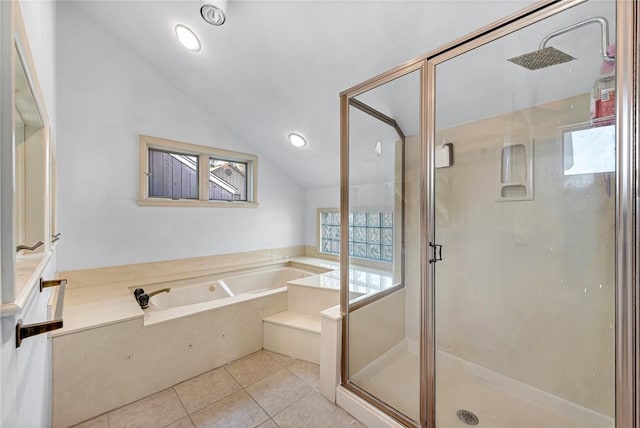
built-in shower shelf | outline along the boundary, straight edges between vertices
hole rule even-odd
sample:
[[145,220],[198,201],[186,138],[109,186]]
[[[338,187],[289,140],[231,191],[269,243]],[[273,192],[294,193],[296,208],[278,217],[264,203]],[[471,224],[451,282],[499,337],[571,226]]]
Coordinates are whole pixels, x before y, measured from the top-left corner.
[[291,356],[300,359],[318,364],[320,363],[320,345],[321,317],[300,312],[290,311],[284,311],[270,316],[263,319],[263,348],[267,350]]
[[500,145],[496,166],[497,183],[496,196],[496,201],[514,201],[533,200],[533,140],[528,136],[517,136],[514,140]]

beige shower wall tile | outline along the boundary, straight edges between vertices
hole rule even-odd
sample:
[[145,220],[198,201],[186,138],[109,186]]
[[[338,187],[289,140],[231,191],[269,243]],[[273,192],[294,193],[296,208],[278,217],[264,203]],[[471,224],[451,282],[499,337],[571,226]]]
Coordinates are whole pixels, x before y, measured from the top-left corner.
[[[451,168],[438,169],[435,179],[437,239],[444,244],[445,263],[438,264],[435,277],[436,338],[439,349],[463,359],[577,404],[613,416],[615,406],[614,358],[615,340],[615,196],[608,194],[605,174],[568,176],[563,173],[563,127],[588,121],[590,98],[589,93],[437,131],[437,140],[453,141],[455,162]],[[533,159],[533,200],[521,202],[497,202],[500,156],[504,143],[533,140],[533,152],[525,154]],[[419,311],[413,310],[407,314],[410,337],[419,331]],[[407,295],[409,309],[420,288],[409,277]]]

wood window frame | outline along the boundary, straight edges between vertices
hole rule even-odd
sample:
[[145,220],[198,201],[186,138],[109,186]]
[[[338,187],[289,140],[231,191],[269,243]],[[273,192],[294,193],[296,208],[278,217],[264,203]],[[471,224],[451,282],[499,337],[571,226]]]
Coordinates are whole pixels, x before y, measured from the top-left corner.
[[[255,208],[259,207],[257,189],[258,157],[255,155],[193,144],[144,135],[139,135],[138,195],[137,204],[141,206],[170,207],[201,207],[224,208]],[[149,149],[193,155],[198,157],[198,199],[177,199],[153,197],[149,197]],[[209,199],[209,186],[207,174],[209,167],[210,158],[214,158],[247,163],[247,201],[226,201]]]

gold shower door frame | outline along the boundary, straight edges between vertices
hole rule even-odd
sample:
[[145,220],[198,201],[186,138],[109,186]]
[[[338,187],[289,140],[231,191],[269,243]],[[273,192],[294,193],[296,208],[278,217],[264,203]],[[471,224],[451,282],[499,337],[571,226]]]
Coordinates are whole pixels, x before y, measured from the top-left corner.
[[[640,428],[640,395],[636,392],[640,381],[640,318],[637,313],[640,302],[638,283],[640,276],[638,242],[640,238],[640,199],[638,195],[640,163],[638,138],[640,134],[639,87],[640,54],[638,53],[640,0],[616,0],[616,42],[617,50],[616,73],[616,141],[616,198],[615,331],[615,428]],[[421,427],[436,427],[435,402],[435,264],[428,264],[431,253],[428,242],[435,242],[435,158],[435,67],[443,62],[582,3],[587,0],[543,0],[431,52],[414,59],[340,93],[341,189],[341,218],[347,218],[349,206],[349,107],[351,99],[363,93],[417,70],[421,71],[420,98],[420,136],[422,153],[420,186],[421,202],[420,227],[421,263],[420,422]],[[342,335],[341,346],[341,386],[389,415],[405,426],[415,426],[414,422],[350,381],[348,369],[349,329],[349,294],[348,257],[340,257]],[[348,226],[344,221],[341,226],[341,254],[348,254]]]

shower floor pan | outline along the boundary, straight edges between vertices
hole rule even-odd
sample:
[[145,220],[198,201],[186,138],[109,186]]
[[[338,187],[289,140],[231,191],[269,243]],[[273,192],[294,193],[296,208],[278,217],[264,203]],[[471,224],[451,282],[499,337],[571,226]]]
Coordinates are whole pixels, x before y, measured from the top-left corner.
[[[489,380],[493,375],[505,379],[503,376],[485,369],[441,351],[437,351],[437,376],[440,381],[437,385],[437,426],[447,428],[462,428],[468,426],[459,419],[456,413],[460,410],[469,410],[479,418],[479,426],[498,428],[530,428],[551,427],[574,428],[613,428],[615,419],[513,380],[507,381],[514,384],[515,389],[525,388],[530,391],[525,399],[521,394],[511,391]],[[417,346],[410,346],[406,339],[378,358],[351,377],[353,382],[415,420],[419,420],[419,357],[416,351]],[[479,369],[483,376],[478,376]]]

